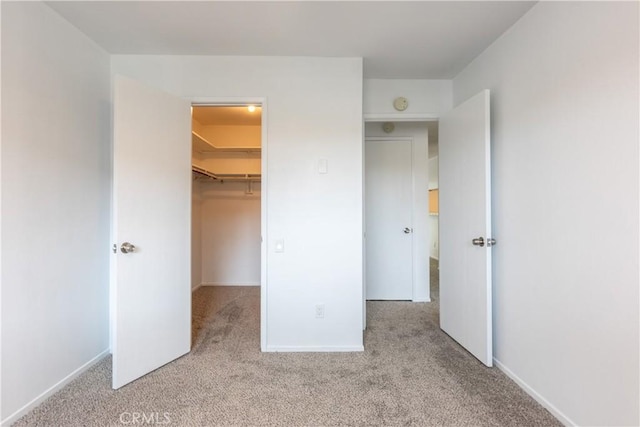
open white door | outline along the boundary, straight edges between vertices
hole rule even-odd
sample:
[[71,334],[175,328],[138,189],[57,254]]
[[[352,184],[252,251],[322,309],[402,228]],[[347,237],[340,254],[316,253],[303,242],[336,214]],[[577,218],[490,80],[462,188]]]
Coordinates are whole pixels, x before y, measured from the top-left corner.
[[439,128],[439,158],[440,290],[440,325],[443,330],[487,366],[492,366],[492,306],[491,249],[493,245],[491,229],[490,158],[490,91],[485,90],[457,107],[440,119]]
[[114,91],[114,139],[113,229],[114,249],[112,269],[111,319],[113,364],[113,389],[118,388],[189,352],[191,343],[190,245],[191,197],[191,119],[189,102],[123,77],[116,77]]

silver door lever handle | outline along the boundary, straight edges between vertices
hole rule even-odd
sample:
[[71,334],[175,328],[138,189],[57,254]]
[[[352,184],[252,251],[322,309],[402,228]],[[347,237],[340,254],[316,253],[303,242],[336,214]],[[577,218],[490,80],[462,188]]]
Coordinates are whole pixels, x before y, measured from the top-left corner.
[[135,245],[132,244],[128,242],[123,242],[120,248],[121,252],[126,254],[128,253],[135,252],[136,248]]
[[472,239],[472,244],[477,246],[484,247],[485,243],[484,238],[482,237],[478,237],[480,238],[476,238]]

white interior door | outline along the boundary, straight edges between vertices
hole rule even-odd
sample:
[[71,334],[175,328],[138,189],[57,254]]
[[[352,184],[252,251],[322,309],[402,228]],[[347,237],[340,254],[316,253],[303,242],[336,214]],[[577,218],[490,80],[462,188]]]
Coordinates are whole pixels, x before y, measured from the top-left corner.
[[366,242],[366,300],[411,300],[413,288],[412,277],[413,258],[412,253],[412,145],[411,141],[367,140],[365,147],[365,192]]
[[492,297],[491,264],[491,236],[490,153],[490,128],[489,91],[485,90],[463,103],[441,118],[439,126],[439,165],[440,287],[440,323],[443,330],[487,366],[492,366]]
[[[112,269],[112,308],[111,313],[113,368],[113,388],[118,388],[190,351],[191,336],[190,250],[191,192],[191,119],[189,102],[123,77],[116,77],[114,91],[114,140],[113,235],[115,252]],[[127,243],[135,245],[128,254],[121,249],[127,249]]]

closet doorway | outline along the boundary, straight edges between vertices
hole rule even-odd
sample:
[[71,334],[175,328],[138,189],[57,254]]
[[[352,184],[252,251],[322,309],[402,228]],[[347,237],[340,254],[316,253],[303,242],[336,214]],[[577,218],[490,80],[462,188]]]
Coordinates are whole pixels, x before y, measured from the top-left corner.
[[192,112],[192,291],[197,292],[200,287],[261,287],[262,229],[262,146],[263,116],[262,105],[258,103],[237,105],[193,105]]

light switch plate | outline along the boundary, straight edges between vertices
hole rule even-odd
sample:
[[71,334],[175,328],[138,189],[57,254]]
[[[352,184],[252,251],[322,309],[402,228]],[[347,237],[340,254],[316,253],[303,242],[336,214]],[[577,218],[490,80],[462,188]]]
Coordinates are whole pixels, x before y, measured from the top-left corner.
[[282,239],[277,239],[275,242],[275,252],[278,253],[283,253],[284,251],[284,240]]
[[328,159],[319,159],[318,166],[318,172],[321,174],[327,174],[328,172]]

